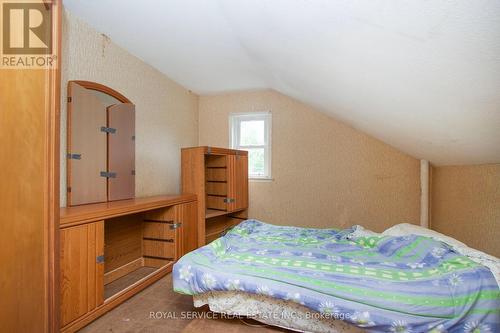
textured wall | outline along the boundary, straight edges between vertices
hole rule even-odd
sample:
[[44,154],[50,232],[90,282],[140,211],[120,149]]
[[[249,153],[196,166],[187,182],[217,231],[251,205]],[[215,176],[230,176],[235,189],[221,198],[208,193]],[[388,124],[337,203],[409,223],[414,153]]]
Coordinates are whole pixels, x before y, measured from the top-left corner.
[[490,165],[462,166],[434,167],[432,175],[432,216],[431,227],[437,231],[454,237],[472,247],[500,257],[500,164],[492,164]]
[[354,224],[361,224],[378,231],[401,222],[419,223],[419,165],[419,161],[312,108],[274,91],[268,90],[199,97],[199,144],[227,147],[229,143],[228,126],[228,115],[232,112],[271,111],[273,116],[272,141],[272,171],[273,181],[250,181],[250,216],[276,224],[318,227],[342,227]]
[[180,188],[180,148],[186,146],[195,146],[198,142],[198,97],[174,82],[152,67],[130,54],[96,31],[80,19],[65,11],[63,17],[63,41],[61,135],[61,205],[66,206],[66,89],[68,80],[85,80],[98,82],[113,88],[128,97],[136,106],[136,197],[178,192]]
[[[213,94],[236,89],[271,88],[309,104],[319,106],[326,112],[414,156],[424,158],[441,165],[500,163],[500,55],[500,0],[412,1],[385,0],[343,1],[326,0],[194,1],[177,0],[145,2],[154,4],[154,9],[137,1],[98,1],[66,0],[67,5],[104,31],[112,31],[128,49],[178,80],[195,91]],[[148,24],[132,24],[144,18],[154,23],[154,28]]]

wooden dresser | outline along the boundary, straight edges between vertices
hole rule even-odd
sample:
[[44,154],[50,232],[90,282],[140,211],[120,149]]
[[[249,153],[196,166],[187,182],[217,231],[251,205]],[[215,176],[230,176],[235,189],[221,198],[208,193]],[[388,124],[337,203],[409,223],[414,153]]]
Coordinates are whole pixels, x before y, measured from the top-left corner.
[[61,332],[73,332],[81,328],[170,272],[175,261],[184,254],[193,249],[191,245],[196,234],[198,216],[196,194],[149,197],[64,208],[60,212]]
[[197,229],[192,231],[197,234],[197,242],[193,239],[189,240],[188,249],[193,249],[204,245],[223,235],[227,230],[247,218],[248,198],[248,151],[202,146],[182,149],[182,191],[188,193],[195,193],[198,197],[198,220]]

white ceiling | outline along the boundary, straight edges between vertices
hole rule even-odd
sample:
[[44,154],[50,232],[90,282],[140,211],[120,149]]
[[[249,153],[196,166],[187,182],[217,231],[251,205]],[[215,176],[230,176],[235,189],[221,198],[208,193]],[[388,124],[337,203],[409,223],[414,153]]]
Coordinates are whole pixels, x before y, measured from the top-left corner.
[[69,10],[112,39],[121,46],[181,84],[199,94],[208,94],[247,89],[271,88],[309,104],[415,157],[426,159],[439,165],[500,163],[500,0],[359,0],[157,0],[63,0]]

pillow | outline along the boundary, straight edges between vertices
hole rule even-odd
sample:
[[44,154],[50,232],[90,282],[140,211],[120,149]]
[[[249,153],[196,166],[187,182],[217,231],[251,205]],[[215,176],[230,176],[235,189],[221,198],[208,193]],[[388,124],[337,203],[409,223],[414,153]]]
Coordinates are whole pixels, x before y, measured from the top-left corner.
[[467,245],[453,238],[432,230],[419,226],[407,223],[402,223],[394,226],[385,230],[381,235],[388,236],[405,236],[409,234],[413,234],[432,238],[436,240],[444,242],[454,247],[459,248],[467,247]]

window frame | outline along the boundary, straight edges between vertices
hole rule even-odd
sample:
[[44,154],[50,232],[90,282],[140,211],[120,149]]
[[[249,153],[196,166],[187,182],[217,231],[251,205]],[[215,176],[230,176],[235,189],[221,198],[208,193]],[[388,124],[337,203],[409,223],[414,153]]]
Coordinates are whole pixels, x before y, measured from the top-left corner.
[[[264,175],[251,175],[249,169],[249,180],[272,180],[271,168],[272,150],[272,113],[269,111],[263,111],[259,112],[230,113],[229,118],[229,140],[231,149],[246,150],[253,148],[264,148]],[[241,139],[240,133],[241,131],[241,122],[246,121],[264,121],[264,145],[240,145]]]

